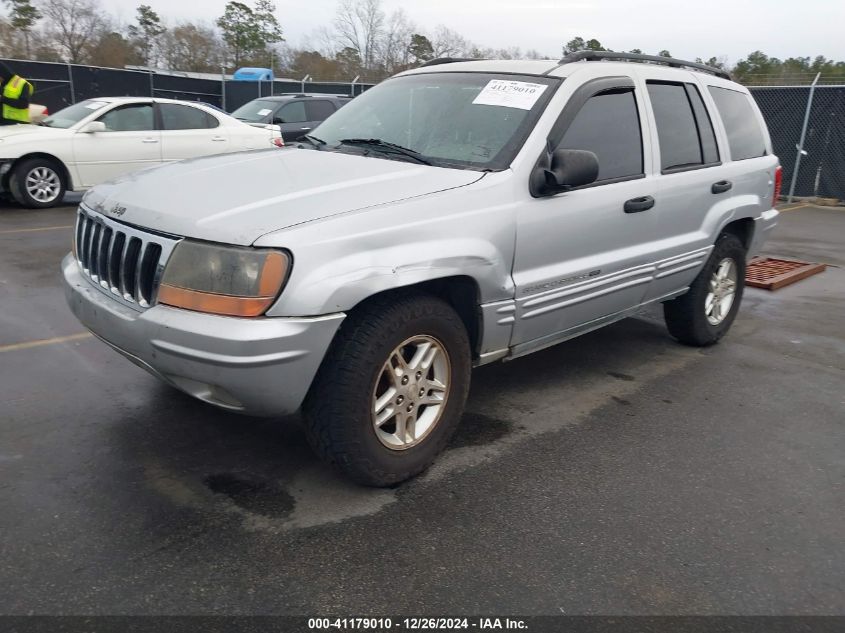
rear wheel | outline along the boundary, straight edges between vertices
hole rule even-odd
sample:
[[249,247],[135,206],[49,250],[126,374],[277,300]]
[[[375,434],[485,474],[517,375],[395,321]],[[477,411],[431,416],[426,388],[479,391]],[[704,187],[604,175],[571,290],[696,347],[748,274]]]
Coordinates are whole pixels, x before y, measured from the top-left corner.
[[406,296],[379,299],[352,313],[344,323],[322,365],[303,407],[306,430],[311,444],[322,457],[357,482],[373,486],[388,486],[410,478],[425,470],[446,445],[461,418],[469,386],[471,363],[468,337],[461,319],[447,303],[435,297]]
[[743,296],[746,267],[746,251],[741,241],[733,234],[721,234],[705,266],[693,282],[686,294],[664,304],[664,316],[670,334],[682,343],[695,346],[707,346],[718,342],[729,330],[738,311]]
[[66,189],[66,185],[61,169],[52,160],[41,158],[36,158],[22,161],[9,177],[9,189],[16,201],[23,206],[31,208],[47,208],[55,206],[62,202]]

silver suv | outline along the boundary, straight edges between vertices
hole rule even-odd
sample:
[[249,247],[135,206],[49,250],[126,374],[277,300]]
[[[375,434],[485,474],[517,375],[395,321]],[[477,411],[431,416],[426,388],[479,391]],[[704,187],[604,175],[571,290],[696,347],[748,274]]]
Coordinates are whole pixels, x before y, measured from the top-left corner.
[[275,417],[301,411],[310,441],[320,455],[360,483],[379,486],[393,484],[423,471],[446,445],[463,413],[472,367],[525,355],[634,314],[648,304],[662,303],[670,333],[682,343],[701,346],[715,343],[728,331],[741,303],[746,263],[776,224],[780,170],[761,114],[747,91],[719,70],[667,58],[589,53],[552,61],[470,61],[433,64],[397,75],[350,102],[300,143],[287,148],[200,159],[154,169],[93,188],[80,205],[73,252],[62,262],[68,303],[83,324],[128,359],[177,388],[205,402],[236,412]]

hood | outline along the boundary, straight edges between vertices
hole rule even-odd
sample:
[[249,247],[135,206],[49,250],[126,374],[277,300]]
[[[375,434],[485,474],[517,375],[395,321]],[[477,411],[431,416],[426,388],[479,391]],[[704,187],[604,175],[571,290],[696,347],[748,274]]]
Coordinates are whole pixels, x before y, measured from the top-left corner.
[[53,128],[32,124],[16,124],[18,125],[0,126],[0,139],[12,139],[19,140],[17,139],[24,136],[47,135],[62,135],[70,133],[68,129]]
[[128,223],[171,234],[224,243],[248,245],[264,234],[318,219],[467,185],[483,177],[480,172],[435,167],[391,160],[325,151],[291,148],[262,150],[189,160],[135,173],[93,188],[82,201],[88,207]]

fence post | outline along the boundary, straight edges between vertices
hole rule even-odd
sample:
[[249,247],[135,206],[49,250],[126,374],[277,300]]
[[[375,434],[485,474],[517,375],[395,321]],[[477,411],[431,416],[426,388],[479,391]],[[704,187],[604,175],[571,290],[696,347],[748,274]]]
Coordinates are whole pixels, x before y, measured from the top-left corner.
[[151,98],[155,98],[154,79],[154,74],[152,70],[150,70],[149,73],[150,90],[150,94]]
[[76,103],[75,95],[75,91],[73,78],[72,67],[70,63],[67,63],[68,76],[70,91],[71,105]]
[[360,75],[357,75],[352,81],[350,84],[350,97],[355,97],[355,85],[358,81],[360,79]]
[[792,204],[799,169],[802,157],[804,153],[804,144],[812,106],[815,89],[820,76],[820,71],[816,76],[810,87],[807,105],[799,142],[796,148],[796,158],[789,191],[787,202]]
[[225,66],[221,66],[221,97],[222,109],[228,112],[226,105],[226,79]]
[[306,76],[302,78],[301,83],[301,93],[305,93],[305,82],[311,79],[311,75],[307,74]]

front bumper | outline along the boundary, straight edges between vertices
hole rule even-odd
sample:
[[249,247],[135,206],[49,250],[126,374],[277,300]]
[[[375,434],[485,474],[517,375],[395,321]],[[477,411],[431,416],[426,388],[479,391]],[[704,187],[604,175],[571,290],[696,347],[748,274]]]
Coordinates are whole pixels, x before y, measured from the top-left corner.
[[755,223],[752,242],[748,251],[748,258],[758,255],[763,246],[769,237],[772,231],[777,225],[780,213],[775,207],[761,213],[760,217],[755,218]]
[[74,256],[70,253],[62,263],[66,299],[75,316],[99,338],[136,364],[175,387],[199,399],[223,408],[252,415],[278,416],[294,413],[300,406],[345,314],[341,313],[313,318],[269,318],[247,319],[210,315],[157,305],[141,313],[121,304],[92,285],[82,273]]

